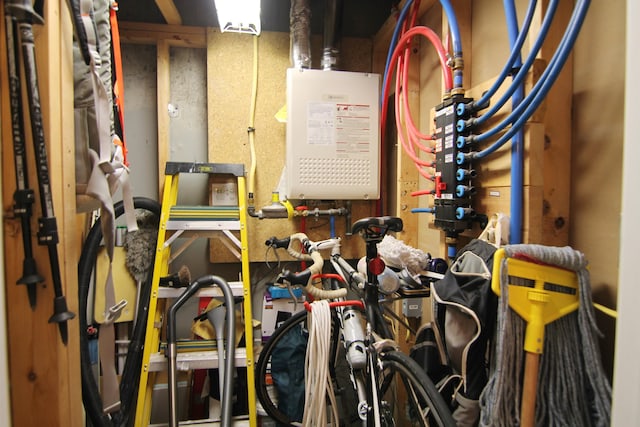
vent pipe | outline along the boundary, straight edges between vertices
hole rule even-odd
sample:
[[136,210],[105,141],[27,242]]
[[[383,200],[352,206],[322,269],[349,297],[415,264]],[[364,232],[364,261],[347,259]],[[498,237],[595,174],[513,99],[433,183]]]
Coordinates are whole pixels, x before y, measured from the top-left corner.
[[292,64],[294,68],[298,69],[302,68],[311,69],[311,15],[310,0],[291,0],[290,15],[290,30],[291,46]]
[[323,40],[323,50],[321,62],[321,68],[324,70],[335,70],[338,66],[338,60],[341,32],[343,9],[344,0],[325,0],[324,28]]

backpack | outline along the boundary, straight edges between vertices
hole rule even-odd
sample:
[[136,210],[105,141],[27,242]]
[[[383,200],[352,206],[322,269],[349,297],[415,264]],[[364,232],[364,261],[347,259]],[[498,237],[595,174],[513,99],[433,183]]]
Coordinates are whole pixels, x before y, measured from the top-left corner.
[[493,264],[493,257],[496,247],[482,240],[474,239],[459,252],[458,256],[442,278],[431,285],[432,307],[433,311],[432,322],[422,327],[410,355],[421,364],[436,384],[440,386],[441,392],[450,405],[458,426],[476,426],[480,416],[479,397],[488,380],[488,345],[494,331],[497,306],[497,298],[491,289],[491,272]]

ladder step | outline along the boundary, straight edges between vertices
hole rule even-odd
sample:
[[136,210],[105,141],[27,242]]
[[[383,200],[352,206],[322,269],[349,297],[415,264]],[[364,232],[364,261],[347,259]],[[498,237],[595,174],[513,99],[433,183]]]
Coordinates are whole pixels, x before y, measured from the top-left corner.
[[214,219],[222,221],[235,221],[239,220],[239,208],[236,206],[174,206],[170,208],[169,220],[212,220]]
[[[201,351],[206,351],[211,350],[216,348],[216,340],[212,339],[190,339],[188,340],[178,340],[176,344],[178,353],[186,352]],[[161,342],[160,347],[160,353],[164,353],[166,351],[167,343],[165,342]]]
[[[184,292],[185,288],[158,287],[158,298],[176,298]],[[222,297],[224,296],[221,289],[217,286],[213,286],[208,288],[203,288],[197,291],[194,297]],[[232,290],[233,296],[243,296],[244,292],[243,283],[239,281],[234,282],[228,282]]]
[[218,174],[230,174],[239,177],[244,176],[244,164],[238,164],[216,163],[182,162],[166,162],[165,175],[176,175],[182,173],[195,173]]
[[[217,350],[211,350],[207,351],[194,351],[178,353],[176,357],[176,369],[179,371],[185,371],[197,369],[213,369],[218,368],[219,359]],[[149,363],[148,372],[156,372],[168,370],[168,360],[163,352],[151,353]],[[246,349],[242,347],[235,349],[235,367],[246,367]]]
[[[209,419],[203,419],[201,420],[196,420],[180,421],[178,426],[214,426],[216,427],[221,425],[219,420]],[[232,427],[242,427],[249,426],[250,424],[249,420],[242,416],[235,417],[232,421]],[[163,424],[150,424],[149,427],[165,427],[169,425],[165,423]]]
[[170,231],[173,230],[196,231],[222,231],[226,230],[233,231],[240,230],[241,225],[241,221],[228,221],[230,220],[222,221],[218,220],[212,221],[206,221],[198,220],[196,221],[191,220],[187,221],[166,221],[166,230]]
[[170,208],[169,217],[166,223],[166,230],[216,231],[231,230],[239,230],[241,226],[239,208],[235,206],[228,206],[224,207],[216,206],[174,206]]

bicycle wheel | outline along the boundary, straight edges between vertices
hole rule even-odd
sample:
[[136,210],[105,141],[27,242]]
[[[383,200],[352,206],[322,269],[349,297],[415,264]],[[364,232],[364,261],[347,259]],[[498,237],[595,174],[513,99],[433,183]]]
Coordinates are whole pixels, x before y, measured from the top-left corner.
[[[304,377],[307,336],[307,311],[302,311],[292,316],[279,327],[264,346],[255,366],[256,393],[267,415],[281,425],[300,425],[304,409]],[[340,425],[351,425],[359,420],[357,413],[357,400],[349,378],[349,372],[342,344],[339,335],[338,322],[334,314],[332,318],[332,331],[330,365],[330,370],[338,403],[338,411],[340,418]]]
[[379,354],[379,361],[382,368],[379,372],[378,380],[379,388],[380,416],[385,426],[429,426],[452,427],[456,424],[446,403],[436,387],[419,365],[407,355],[399,351],[389,351]]

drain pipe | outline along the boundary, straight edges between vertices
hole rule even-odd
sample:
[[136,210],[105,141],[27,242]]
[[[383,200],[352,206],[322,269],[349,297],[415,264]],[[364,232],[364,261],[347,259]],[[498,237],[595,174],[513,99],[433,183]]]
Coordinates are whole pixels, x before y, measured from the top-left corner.
[[311,61],[311,15],[310,0],[292,0],[290,10],[290,30],[292,63],[294,68],[298,69],[303,68],[310,69],[312,64]]
[[324,70],[336,70],[338,66],[338,61],[343,10],[343,0],[326,0],[325,5],[323,43],[323,50],[321,62],[321,68]]

